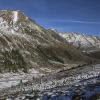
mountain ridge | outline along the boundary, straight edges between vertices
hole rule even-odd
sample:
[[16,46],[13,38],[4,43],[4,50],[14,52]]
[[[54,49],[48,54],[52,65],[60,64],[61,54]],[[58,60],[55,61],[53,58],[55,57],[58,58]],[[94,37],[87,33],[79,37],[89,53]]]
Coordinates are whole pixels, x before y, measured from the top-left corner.
[[[51,30],[48,30],[42,27],[22,13],[21,13],[18,11],[9,11],[5,10],[7,11],[0,11],[0,38],[1,52],[0,50],[1,55],[0,57],[1,65],[2,67],[0,68],[1,72],[4,71],[18,71],[19,69],[25,72],[26,72],[30,69],[33,68],[40,71],[41,72],[52,72],[56,70],[62,69],[63,67],[67,67],[66,64],[71,64],[77,63],[75,64],[86,63],[90,63],[93,59],[83,55],[83,54],[72,45],[71,45],[63,38],[58,34],[55,32]],[[15,19],[12,18],[15,16]]]
[[83,49],[87,48],[91,47],[89,48],[93,47],[100,48],[100,38],[96,36],[88,35],[87,33],[87,35],[79,33],[71,32],[68,32],[64,33],[59,33],[60,35],[61,36],[66,39],[69,43],[73,43],[73,45],[76,45],[78,47],[80,45],[82,49],[83,46]]

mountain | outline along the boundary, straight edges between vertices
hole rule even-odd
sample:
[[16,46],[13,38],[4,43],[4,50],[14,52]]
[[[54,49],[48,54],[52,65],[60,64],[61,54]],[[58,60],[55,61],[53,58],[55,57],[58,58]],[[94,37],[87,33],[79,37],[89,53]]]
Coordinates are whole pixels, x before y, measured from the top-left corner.
[[99,80],[94,80],[95,78],[96,77],[100,75],[100,65],[99,52],[99,38],[90,36],[80,35],[82,34],[70,33],[66,34],[57,32],[57,30],[46,29],[39,25],[34,21],[26,16],[25,14],[20,11],[6,10],[1,10],[0,13],[0,100],[4,100],[10,97],[11,98],[21,100],[28,99],[34,99],[37,95],[41,96],[45,94],[51,94],[52,98],[57,92],[59,96],[60,92],[65,94],[70,90],[74,92],[71,88],[76,88],[76,84],[79,88],[80,84],[84,91],[83,85],[84,86],[88,86],[86,85],[90,83],[89,82],[94,84],[98,83]]
[[83,53],[88,56],[95,58],[100,59],[100,37],[98,36],[94,36],[85,34],[72,32],[73,33],[68,32],[70,33],[65,32],[67,33],[58,33],[59,35],[66,39],[67,42],[75,46],[76,48],[81,50],[82,52]]
[[20,70],[26,72],[33,68],[33,69],[38,71],[42,73],[54,72],[63,68],[65,67],[71,68],[68,66],[74,66],[74,64],[78,65],[79,64],[88,64],[93,60],[97,61],[96,60],[82,54],[80,50],[77,50],[77,48],[75,46],[71,45],[63,38],[58,34],[55,32],[51,30],[47,30],[41,26],[36,23],[36,22],[29,18],[23,13],[19,11],[3,10],[1,10],[0,13],[0,72],[17,72]]
[[67,33],[59,33],[59,35],[66,39],[68,42],[74,45],[78,48],[85,50],[87,50],[90,49],[88,50],[100,49],[100,37],[96,36],[89,35],[78,33],[73,33],[75,32],[69,33],[65,32]]

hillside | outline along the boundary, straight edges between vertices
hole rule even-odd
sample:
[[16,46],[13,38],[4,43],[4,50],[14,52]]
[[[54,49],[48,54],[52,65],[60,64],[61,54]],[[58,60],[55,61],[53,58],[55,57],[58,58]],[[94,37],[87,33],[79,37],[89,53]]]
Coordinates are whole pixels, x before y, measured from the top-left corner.
[[100,49],[100,37],[98,36],[94,36],[81,33],[69,32],[70,33],[67,32],[63,33],[59,33],[59,35],[66,39],[68,42],[76,46],[78,46],[76,47],[84,50],[88,50],[91,49],[89,50],[96,49]]
[[19,11],[2,10],[1,12],[0,10],[0,67],[0,72],[12,72],[10,71],[16,72],[20,70],[26,72],[28,72],[29,69],[33,68],[38,71],[44,73],[49,72],[53,72],[53,71],[62,69],[63,67],[67,67],[69,63],[70,64],[90,63],[92,59],[84,55],[72,45],[71,45],[64,39],[55,32],[51,30],[47,30],[39,25],[34,21],[29,18],[23,13]]
[[69,32],[63,33],[62,33],[56,32],[65,39],[66,39],[66,41],[70,44],[71,44],[77,48],[77,49],[81,50],[82,53],[88,56],[93,58],[100,59],[100,37],[98,36],[87,35],[82,33],[74,33],[76,32],[69,33],[71,32],[67,33]]

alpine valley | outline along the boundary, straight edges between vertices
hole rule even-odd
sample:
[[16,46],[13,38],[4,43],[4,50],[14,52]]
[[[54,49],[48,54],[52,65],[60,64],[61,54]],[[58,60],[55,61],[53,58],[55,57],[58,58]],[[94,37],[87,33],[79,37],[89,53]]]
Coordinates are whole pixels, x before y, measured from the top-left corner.
[[[99,100],[100,98],[100,37],[96,36],[87,35],[79,33],[69,32],[64,33],[58,32],[52,29],[46,29],[43,27],[39,25],[33,20],[29,18],[23,13],[21,11],[5,10],[1,10],[0,13],[0,100]],[[91,98],[95,98],[96,99],[91,99]],[[85,98],[90,98],[88,99]]]

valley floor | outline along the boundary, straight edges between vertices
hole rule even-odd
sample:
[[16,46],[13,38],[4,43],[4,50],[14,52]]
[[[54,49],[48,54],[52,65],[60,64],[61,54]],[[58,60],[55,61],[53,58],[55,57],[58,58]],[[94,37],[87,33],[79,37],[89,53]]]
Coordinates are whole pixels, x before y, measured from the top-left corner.
[[[72,92],[78,91],[81,90],[81,91],[85,90],[84,88],[88,86],[88,85],[92,83],[92,85],[98,86],[98,89],[100,88],[100,66],[98,63],[97,65],[87,66],[82,66],[69,70],[70,71],[64,70],[59,72],[52,75],[48,75],[43,77],[43,76],[39,78],[34,78],[33,80],[33,76],[29,75],[29,78],[28,75],[26,79],[26,77],[22,75],[19,77],[15,75],[16,78],[14,79],[18,79],[17,81],[12,78],[9,80],[7,80],[3,78],[0,78],[3,80],[0,82],[1,86],[4,86],[4,88],[1,87],[0,91],[0,99],[2,100],[1,98],[9,98],[7,97],[16,98],[26,98],[24,97],[32,98],[38,94],[37,98],[38,97],[41,98],[45,98],[50,97],[50,98],[54,97],[57,98],[58,94],[60,93],[62,94],[60,98],[63,96],[63,98],[65,98],[64,96],[68,94],[72,91]],[[100,91],[98,90],[97,95],[100,95]],[[4,84],[8,84],[9,83],[11,84],[7,85],[10,87],[5,87],[7,86]],[[58,100],[58,99],[49,99],[52,100]],[[47,99],[40,99],[43,100],[49,100]],[[21,99],[21,100],[25,100],[27,99]],[[61,100],[66,100],[64,99],[59,99]],[[33,99],[29,99],[27,100],[32,100]],[[20,99],[16,99],[16,100],[20,100]],[[20,81],[21,79],[22,81],[22,82]],[[38,99],[37,99],[35,100],[40,100]],[[72,100],[70,99],[69,99],[67,100]],[[59,74],[59,79],[58,77]],[[4,83],[1,82],[6,82]],[[96,87],[95,89],[97,89]],[[71,91],[69,91],[70,89]],[[79,98],[78,100],[80,100]],[[71,74],[68,74],[69,73]]]

